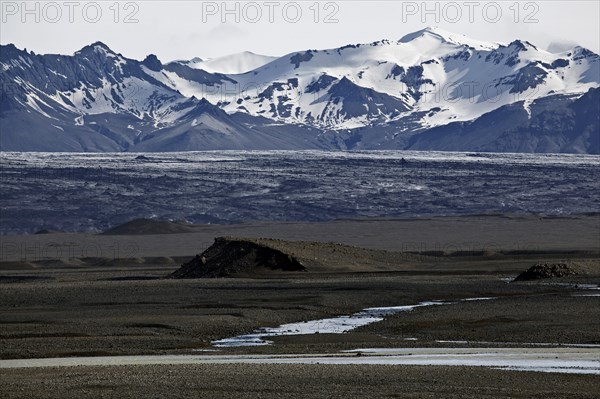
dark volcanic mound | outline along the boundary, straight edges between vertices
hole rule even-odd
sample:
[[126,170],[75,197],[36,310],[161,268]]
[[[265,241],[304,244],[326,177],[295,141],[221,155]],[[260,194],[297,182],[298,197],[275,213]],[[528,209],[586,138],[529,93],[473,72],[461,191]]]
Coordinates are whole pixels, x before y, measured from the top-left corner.
[[261,270],[275,270],[292,272],[305,271],[305,267],[293,256],[276,249],[265,243],[256,240],[221,237],[215,239],[214,244],[201,254],[197,256],[169,276],[173,278],[214,278],[245,274],[251,275]]
[[562,277],[573,276],[579,274],[573,267],[565,263],[538,263],[531,267],[527,270],[517,276],[514,281],[526,281]]
[[361,248],[330,242],[292,241],[268,238],[226,237],[216,239],[212,246],[176,271],[169,277],[176,278],[219,277],[227,276],[248,277],[272,275],[274,271],[308,271],[315,273],[387,272],[414,268],[416,264],[422,261],[426,256],[413,254]]
[[100,233],[103,235],[143,235],[166,234],[177,234],[195,232],[194,227],[191,225],[175,222],[146,219],[135,219],[133,220]]

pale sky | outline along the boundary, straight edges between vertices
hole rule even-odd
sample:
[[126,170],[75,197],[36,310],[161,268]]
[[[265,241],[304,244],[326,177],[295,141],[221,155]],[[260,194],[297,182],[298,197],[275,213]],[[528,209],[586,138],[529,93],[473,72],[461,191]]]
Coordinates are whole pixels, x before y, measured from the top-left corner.
[[517,38],[529,41],[539,47],[556,50],[569,48],[576,44],[600,53],[600,1],[447,1],[427,2],[423,8],[423,1],[245,1],[224,3],[220,1],[76,1],[34,2],[8,1],[1,0],[0,39],[1,44],[13,43],[18,47],[41,53],[71,54],[86,45],[99,40],[128,58],[142,59],[149,53],[156,54],[164,63],[175,59],[208,58],[244,51],[277,56],[300,50],[334,48],[348,44],[367,43],[382,39],[396,40],[409,33],[431,25],[482,40],[498,42],[509,42]]

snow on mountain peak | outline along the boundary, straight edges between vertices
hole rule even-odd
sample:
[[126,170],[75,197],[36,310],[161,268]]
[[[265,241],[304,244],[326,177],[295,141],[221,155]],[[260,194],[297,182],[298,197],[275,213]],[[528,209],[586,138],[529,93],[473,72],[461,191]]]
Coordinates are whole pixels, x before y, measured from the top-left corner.
[[[230,132],[237,129],[251,135],[240,123],[260,124],[276,124],[297,129],[301,126],[325,130],[369,129],[376,127],[399,137],[455,122],[468,122],[505,107],[522,110],[525,99],[531,120],[535,121],[536,103],[552,96],[573,97],[600,86],[600,56],[579,46],[560,54],[552,54],[522,40],[501,44],[478,41],[438,28],[430,27],[407,35],[397,41],[383,40],[369,44],[355,44],[326,50],[299,50],[278,58],[260,55],[247,51],[212,59],[196,58],[164,64],[153,54],[140,61],[124,58],[99,41],[85,47],[73,56],[42,55],[31,56],[13,46],[2,46],[0,57],[0,87],[10,87],[16,93],[0,105],[0,116],[5,111],[27,113],[39,118],[65,119],[62,129],[76,129],[94,123],[105,123],[115,132],[125,125],[124,133],[158,135],[159,129],[172,129],[173,134],[184,133],[186,141],[199,139],[196,133],[207,131]],[[220,126],[228,119],[232,128]],[[129,125],[135,126],[136,132],[130,132]]]
[[495,43],[476,40],[461,34],[453,33],[437,27],[427,27],[423,29],[406,35],[401,38],[397,43],[409,43],[428,39],[442,43],[458,45],[465,45],[479,50],[484,49],[493,49],[499,46]]
[[598,59],[599,55],[588,49],[577,45],[572,50],[572,52],[575,58],[580,58],[578,59],[584,58],[588,58]]
[[179,62],[195,69],[201,69],[210,73],[237,74],[245,73],[260,67],[276,59],[276,57],[261,55],[248,51],[237,53],[211,59],[201,60],[203,59],[195,58],[187,62]]
[[86,46],[85,46],[74,54],[81,54],[91,52],[98,52],[106,54],[116,55],[116,53],[110,49],[107,45],[100,41],[98,41]]
[[441,41],[447,41],[444,35],[445,31],[435,27],[426,27],[426,28],[407,34],[400,39],[399,42],[406,43],[410,42],[414,40],[427,35],[436,38]]
[[193,58],[188,60],[184,60],[184,59],[170,61],[169,64],[179,64],[187,66],[194,68],[194,65],[197,64],[207,61],[206,60],[200,57],[195,57]]

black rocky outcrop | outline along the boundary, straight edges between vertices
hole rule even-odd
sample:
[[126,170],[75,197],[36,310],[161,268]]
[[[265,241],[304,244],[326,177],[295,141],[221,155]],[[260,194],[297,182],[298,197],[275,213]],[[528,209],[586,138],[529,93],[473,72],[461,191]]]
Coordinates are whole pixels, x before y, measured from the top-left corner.
[[526,281],[571,276],[576,275],[579,273],[566,263],[539,263],[534,265],[516,277],[514,281]]
[[213,245],[190,261],[184,264],[168,277],[175,278],[214,278],[225,277],[238,274],[251,274],[257,270],[274,270],[292,272],[306,271],[305,267],[293,256],[285,253],[257,240],[222,237],[215,239]]

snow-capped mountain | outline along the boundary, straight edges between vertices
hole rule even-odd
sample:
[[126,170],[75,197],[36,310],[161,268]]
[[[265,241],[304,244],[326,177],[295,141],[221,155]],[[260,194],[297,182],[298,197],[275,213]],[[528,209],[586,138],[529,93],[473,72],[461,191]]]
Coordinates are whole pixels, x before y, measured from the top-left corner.
[[218,85],[219,90],[198,90],[193,87],[186,87],[186,95],[206,96],[209,101],[220,105],[229,112],[242,111],[290,123],[303,123],[334,129],[349,129],[400,120],[414,113],[422,113],[420,123],[424,128],[443,125],[453,121],[467,121],[507,104],[522,100],[527,102],[555,93],[567,94],[584,92],[600,84],[600,61],[599,56],[579,47],[561,54],[551,54],[527,42],[515,41],[506,45],[480,42],[434,28],[430,28],[408,35],[397,41],[383,41],[367,44],[350,45],[337,49],[292,53],[246,74],[229,76],[238,83],[232,86],[230,82]]
[[11,45],[1,46],[0,61],[3,102],[0,107],[1,150],[90,151],[163,151],[217,149],[299,149],[303,148],[374,149],[447,149],[452,150],[599,153],[598,93],[600,84],[600,56],[579,46],[556,55],[538,48],[529,42],[516,40],[508,44],[482,42],[435,28],[426,28],[397,40],[351,45],[329,50],[306,50],[275,58],[245,53],[209,60],[178,61],[164,64],[153,54],[140,61],[129,59],[98,42],[83,48],[72,56],[32,54]]
[[290,133],[274,137],[275,123],[258,117],[228,114],[206,100],[183,96],[178,90],[155,79],[153,75],[172,76],[182,82],[192,82],[206,87],[235,81],[222,74],[213,74],[176,63],[163,66],[156,56],[150,55],[140,62],[115,53],[101,42],[83,48],[72,56],[52,55],[38,55],[21,50],[12,45],[2,46],[0,54],[2,101],[0,108],[0,149],[19,151],[109,151],[138,150],[154,151],[220,149],[284,149],[329,148],[321,133],[302,126],[289,126]]
[[174,62],[183,64],[195,69],[201,69],[211,73],[234,74],[240,74],[248,72],[258,68],[268,63],[277,59],[278,57],[269,56],[256,54],[248,51],[224,56],[210,59],[204,59],[196,57],[188,61],[176,61]]

